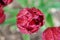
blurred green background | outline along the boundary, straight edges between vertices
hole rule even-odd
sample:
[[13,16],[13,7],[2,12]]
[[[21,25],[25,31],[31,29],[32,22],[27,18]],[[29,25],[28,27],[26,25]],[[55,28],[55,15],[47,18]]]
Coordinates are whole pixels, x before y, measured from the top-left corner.
[[[4,8],[5,13],[6,15],[6,19],[4,23],[2,24],[0,24],[0,40],[24,40],[30,40],[31,39],[32,40],[43,40],[41,38],[41,34],[47,27],[60,26],[60,17],[59,19],[60,15],[60,0],[13,0],[13,2]],[[28,37],[27,39],[26,38],[27,36],[26,35],[24,36],[25,38],[25,39],[24,38],[23,38],[23,34],[19,32],[19,31],[16,25],[16,17],[20,9],[21,11],[22,8],[26,8],[27,7],[32,8],[30,7],[35,7],[39,9],[44,13],[45,17],[45,23],[43,27],[41,27],[41,28],[38,32],[38,33],[33,34],[29,37],[31,38]],[[40,36],[39,37],[39,35],[40,35]]]

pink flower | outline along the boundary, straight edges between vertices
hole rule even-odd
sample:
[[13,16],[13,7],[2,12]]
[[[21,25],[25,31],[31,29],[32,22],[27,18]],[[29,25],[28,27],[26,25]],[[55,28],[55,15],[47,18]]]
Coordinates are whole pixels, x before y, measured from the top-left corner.
[[5,6],[11,3],[13,0],[0,0],[0,6],[4,7]]
[[38,9],[34,8],[25,8],[21,10],[20,10],[17,16],[17,27],[19,28],[20,32],[27,34],[29,34],[37,32],[40,27],[43,26],[44,22],[44,16],[42,12]]
[[5,20],[5,16],[4,11],[1,7],[0,10],[0,24],[2,24]]
[[60,27],[54,27],[50,28],[50,27],[46,29],[43,33],[43,35],[42,40],[60,40]]

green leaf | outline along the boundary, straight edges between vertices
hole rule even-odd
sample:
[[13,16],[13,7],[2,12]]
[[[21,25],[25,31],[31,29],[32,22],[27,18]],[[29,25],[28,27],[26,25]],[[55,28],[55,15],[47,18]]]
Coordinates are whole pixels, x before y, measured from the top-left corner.
[[16,17],[12,17],[14,18],[10,18],[5,21],[4,24],[16,24]]
[[53,20],[52,19],[52,15],[50,14],[48,14],[46,18],[46,24],[50,27],[54,26]]

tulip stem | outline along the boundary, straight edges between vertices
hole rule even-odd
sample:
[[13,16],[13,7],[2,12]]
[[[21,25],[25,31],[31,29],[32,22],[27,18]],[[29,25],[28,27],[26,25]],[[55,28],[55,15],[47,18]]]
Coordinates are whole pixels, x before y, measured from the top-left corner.
[[23,39],[24,40],[30,40],[30,36],[26,34],[24,34],[22,35]]

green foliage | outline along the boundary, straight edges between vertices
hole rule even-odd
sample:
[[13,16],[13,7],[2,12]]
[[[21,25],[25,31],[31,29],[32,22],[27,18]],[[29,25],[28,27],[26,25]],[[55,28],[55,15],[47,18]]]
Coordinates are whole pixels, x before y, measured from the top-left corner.
[[13,17],[8,19],[3,23],[6,24],[16,24],[16,17]]
[[23,36],[23,40],[30,40],[30,36],[26,34],[21,35]]
[[17,0],[18,2],[18,4],[19,2],[22,7],[27,7],[28,5],[28,0]]

